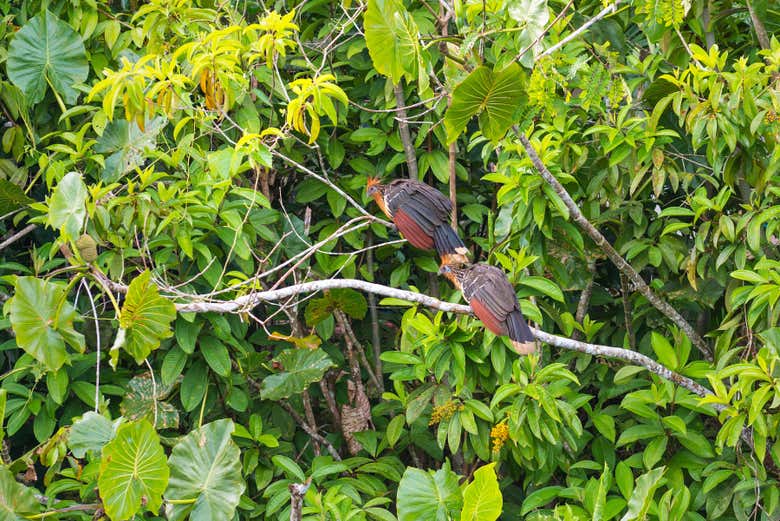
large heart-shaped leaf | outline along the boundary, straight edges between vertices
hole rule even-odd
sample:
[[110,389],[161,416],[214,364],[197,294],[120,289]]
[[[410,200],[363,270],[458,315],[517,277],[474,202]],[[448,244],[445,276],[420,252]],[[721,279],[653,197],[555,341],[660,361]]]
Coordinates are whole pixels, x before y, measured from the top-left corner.
[[436,472],[426,471],[412,467],[406,469],[399,485],[397,497],[398,521],[414,521],[418,520],[445,521],[456,516],[462,505],[462,498],[458,483],[458,476],[446,466]]
[[147,420],[120,425],[114,439],[103,447],[98,487],[105,511],[112,521],[123,521],[129,519],[142,509],[154,512],[158,511],[162,502],[162,495],[168,485],[169,471],[164,452],[156,432]]
[[15,292],[10,303],[10,321],[15,334],[17,344],[51,371],[55,371],[68,361],[66,343],[81,353],[85,347],[84,337],[73,328],[73,323],[77,316],[76,310],[68,301],[62,302],[66,297],[64,286],[33,277],[17,277],[14,286]]
[[27,521],[29,515],[38,514],[41,510],[41,506],[38,500],[36,499],[34,490],[17,482],[12,473],[5,467],[0,467],[0,521]]
[[526,97],[524,91],[525,81],[518,63],[514,63],[497,73],[486,66],[479,67],[453,89],[452,102],[445,115],[445,125],[448,143],[454,141],[465,129],[472,116],[479,115],[480,128],[485,136],[494,141],[501,139],[514,121],[514,113],[525,104]]
[[175,318],[176,314],[175,306],[168,300],[159,295],[158,287],[150,281],[151,275],[150,271],[145,271],[131,282],[120,316],[120,327],[126,330],[126,337],[124,347],[127,352],[132,355],[139,364],[148,356],[151,351],[158,348],[161,340],[172,336],[171,323]]
[[30,104],[38,103],[43,99],[48,83],[69,104],[75,104],[78,98],[78,92],[73,85],[86,81],[89,71],[84,44],[80,36],[66,23],[47,10],[33,18],[17,32],[8,49],[7,66],[8,77],[24,94]]
[[162,401],[172,391],[172,385],[164,385],[159,378],[152,379],[151,374],[147,372],[142,375],[132,378],[128,384],[128,391],[124,396],[120,405],[120,410],[123,416],[132,421],[144,419],[154,423],[156,418],[155,428],[160,429],[177,429],[179,425],[179,412],[172,404]]
[[521,59],[521,64],[529,68],[533,66],[535,55],[542,49],[541,42],[537,41],[541,35],[545,32],[545,27],[549,20],[549,10],[547,4],[547,0],[510,0],[507,5],[507,10],[511,18],[523,25],[525,30],[520,33],[519,45],[523,48],[533,44],[532,53],[526,53]]
[[366,45],[375,68],[380,73],[390,78],[393,83],[399,83],[404,76],[409,80],[417,79],[421,90],[427,89],[428,80],[424,70],[424,53],[420,45],[419,29],[414,19],[399,0],[369,0],[364,17],[364,25]]
[[260,391],[260,398],[270,400],[279,400],[301,392],[307,388],[311,383],[321,380],[326,371],[335,364],[322,349],[313,350],[294,349],[283,351],[277,359],[277,361],[285,371],[268,376],[263,380]]
[[99,452],[107,443],[113,439],[119,426],[122,422],[122,417],[112,422],[103,416],[93,411],[89,411],[82,416],[82,418],[75,422],[71,428],[68,438],[68,445],[75,457],[79,458],[83,458],[88,451]]
[[142,131],[136,122],[129,122],[125,120],[115,120],[109,123],[95,145],[94,150],[101,154],[108,155],[105,161],[105,168],[102,174],[102,180],[107,183],[115,182],[124,174],[133,170],[144,163],[148,151],[156,149],[156,138],[167,122],[166,118],[158,117],[146,123],[145,127]]
[[86,201],[88,193],[87,188],[83,181],[80,172],[68,172],[60,181],[54,189],[49,204],[48,224],[57,230],[63,230],[69,237],[74,239],[80,235],[87,214],[86,207]]
[[491,463],[478,469],[474,474],[474,479],[465,489],[463,495],[463,508],[461,512],[460,521],[496,521],[502,512],[503,500],[495,471],[495,463]]
[[207,521],[219,519],[232,519],[245,485],[241,471],[240,450],[230,436],[235,427],[231,419],[221,419],[203,426],[184,437],[173,449],[169,461],[171,472],[169,485],[165,495],[166,500],[173,502],[166,505],[167,518],[172,521],[182,520],[187,518],[191,521]]

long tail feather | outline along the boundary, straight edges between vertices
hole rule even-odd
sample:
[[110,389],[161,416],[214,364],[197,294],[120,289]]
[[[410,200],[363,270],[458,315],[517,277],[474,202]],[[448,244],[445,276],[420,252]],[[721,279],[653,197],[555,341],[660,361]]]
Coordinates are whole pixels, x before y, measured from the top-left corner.
[[457,232],[447,225],[439,225],[434,230],[433,238],[434,242],[434,246],[441,258],[448,257],[457,262],[464,263],[468,262],[468,251],[460,237],[458,236]]
[[514,347],[515,351],[521,354],[526,354],[533,353],[536,349],[536,340],[534,336],[522,314],[519,310],[516,309],[507,316],[507,323],[508,335]]

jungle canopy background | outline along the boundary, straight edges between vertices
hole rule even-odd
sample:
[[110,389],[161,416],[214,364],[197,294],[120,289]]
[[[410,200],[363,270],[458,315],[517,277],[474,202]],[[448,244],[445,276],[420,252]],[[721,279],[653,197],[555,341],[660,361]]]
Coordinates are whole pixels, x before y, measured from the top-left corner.
[[[780,519],[780,305],[780,41],[780,13],[772,1],[671,0],[595,1],[519,0],[402,0],[267,2],[50,0],[0,0],[0,114],[3,156],[0,160],[0,345],[3,466],[0,470],[0,519],[371,519],[687,520]],[[547,341],[538,355],[520,358],[457,305],[461,297],[437,274],[437,258],[404,243],[363,191],[371,175],[417,178],[436,186],[456,202],[456,222],[475,259],[505,268],[527,315]]]

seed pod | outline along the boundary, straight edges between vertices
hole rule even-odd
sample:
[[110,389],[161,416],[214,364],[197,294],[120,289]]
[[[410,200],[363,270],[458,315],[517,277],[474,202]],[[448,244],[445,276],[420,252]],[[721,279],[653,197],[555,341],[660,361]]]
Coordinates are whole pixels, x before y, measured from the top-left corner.
[[89,234],[84,234],[76,240],[76,245],[82,258],[89,263],[95,261],[97,258],[97,245],[94,239]]

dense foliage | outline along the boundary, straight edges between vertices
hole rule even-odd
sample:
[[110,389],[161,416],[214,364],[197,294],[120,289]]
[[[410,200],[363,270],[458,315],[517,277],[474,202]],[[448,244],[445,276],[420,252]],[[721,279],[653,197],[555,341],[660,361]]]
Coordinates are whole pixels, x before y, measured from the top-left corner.
[[[768,0],[581,0],[397,0],[278,2],[50,0],[0,1],[0,116],[4,157],[0,159],[0,241],[2,468],[0,475],[0,519],[314,519],[625,520],[779,519],[780,515],[780,58],[780,11]],[[504,267],[515,285],[526,316],[545,331],[591,343],[634,350],[701,384],[705,397],[626,361],[545,346],[540,354],[520,358],[474,319],[347,288],[255,300],[253,294],[317,280],[358,279],[458,302],[452,288],[436,275],[436,257],[402,242],[364,193],[366,178],[376,175],[422,179],[456,198],[459,230],[475,259]],[[595,226],[681,320],[647,297],[584,229],[584,219]],[[547,183],[529,157],[526,138],[561,185]]]

